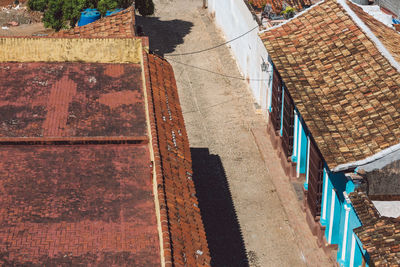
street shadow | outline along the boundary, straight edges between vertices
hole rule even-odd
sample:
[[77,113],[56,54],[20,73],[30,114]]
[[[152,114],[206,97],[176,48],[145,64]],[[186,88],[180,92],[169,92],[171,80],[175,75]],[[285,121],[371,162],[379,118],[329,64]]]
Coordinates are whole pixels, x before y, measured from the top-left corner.
[[138,15],[135,22],[136,26],[136,31],[141,33],[141,35],[148,36],[150,41],[150,50],[156,54],[164,57],[164,54],[174,52],[177,45],[184,43],[184,37],[191,32],[191,28],[193,27],[193,23],[191,22],[176,19],[168,21],[163,21],[156,17],[144,17]]
[[211,257],[211,265],[220,267],[249,266],[249,263],[240,227],[226,176],[221,160],[219,156],[210,154],[208,148],[191,148],[191,152],[193,165],[193,176],[201,213],[205,229]]

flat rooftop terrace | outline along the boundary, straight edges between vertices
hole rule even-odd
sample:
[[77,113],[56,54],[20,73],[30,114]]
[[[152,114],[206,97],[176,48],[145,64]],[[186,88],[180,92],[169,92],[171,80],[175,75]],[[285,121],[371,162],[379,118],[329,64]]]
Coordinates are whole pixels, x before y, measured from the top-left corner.
[[0,146],[0,263],[13,265],[56,266],[64,264],[71,266],[160,266],[159,241],[153,193],[151,166],[148,145],[125,144],[121,145],[105,144],[107,145],[62,145]]
[[102,63],[60,62],[48,63],[38,62],[16,63],[2,62],[0,66],[0,265],[25,266],[161,266],[160,244],[153,190],[153,172],[147,128],[145,99],[142,66],[137,63]]
[[146,135],[146,121],[141,64],[111,64],[89,63],[0,63],[0,140],[7,137],[119,137],[142,136]]

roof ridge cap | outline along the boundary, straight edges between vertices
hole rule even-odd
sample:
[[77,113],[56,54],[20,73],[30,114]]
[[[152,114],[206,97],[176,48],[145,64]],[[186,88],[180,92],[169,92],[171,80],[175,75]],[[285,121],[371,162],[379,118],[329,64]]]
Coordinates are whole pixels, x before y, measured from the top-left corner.
[[349,16],[352,20],[368,38],[371,42],[375,44],[375,46],[382,55],[383,57],[387,59],[392,66],[393,67],[400,73],[400,63],[396,61],[396,60],[389,51],[370,29],[357,15],[349,6],[347,3],[348,0],[336,0],[344,9]]
[[[343,171],[350,168],[357,167],[363,165],[365,165],[380,159],[390,154],[400,150],[400,143],[398,143],[380,151],[368,157],[361,160],[351,162],[347,163],[341,164],[332,169],[333,172],[336,172]],[[392,161],[390,163],[398,159],[394,157]]]

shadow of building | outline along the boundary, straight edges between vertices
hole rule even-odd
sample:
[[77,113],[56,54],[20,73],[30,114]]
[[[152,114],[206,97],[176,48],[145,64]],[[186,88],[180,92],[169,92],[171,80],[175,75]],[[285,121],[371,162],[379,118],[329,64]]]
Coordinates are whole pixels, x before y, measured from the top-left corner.
[[191,148],[191,152],[193,165],[193,176],[201,213],[207,237],[211,258],[211,265],[220,267],[249,266],[247,255],[240,227],[225,172],[220,157],[216,155],[209,154],[208,148]]
[[169,21],[163,21],[156,17],[148,17],[136,16],[136,22],[135,22],[137,29],[139,28],[142,32],[141,34],[149,37],[150,43],[150,50],[156,54],[164,57],[164,54],[174,52],[177,45],[184,43],[184,37],[191,32],[191,28],[193,27],[193,23],[191,22],[174,19]]

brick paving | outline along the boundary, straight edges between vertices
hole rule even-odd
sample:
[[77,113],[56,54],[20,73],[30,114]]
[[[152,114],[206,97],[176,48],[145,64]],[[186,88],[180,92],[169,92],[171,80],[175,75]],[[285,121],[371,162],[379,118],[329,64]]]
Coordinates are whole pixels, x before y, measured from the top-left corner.
[[0,63],[0,76],[2,92],[0,96],[0,137],[40,137],[109,136],[142,136],[146,134],[145,112],[140,65],[124,64],[59,63]]
[[148,145],[77,145],[72,146],[0,146],[0,215],[0,264],[5,265],[54,265],[139,266],[156,266],[160,264],[158,235],[152,190]]

